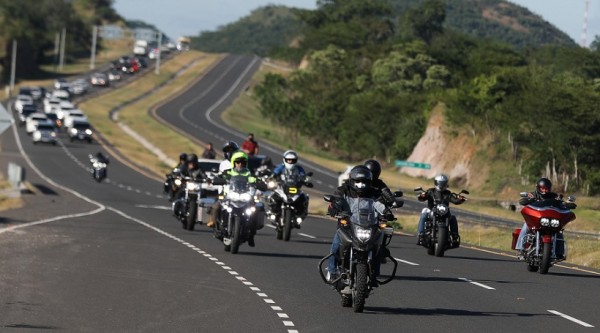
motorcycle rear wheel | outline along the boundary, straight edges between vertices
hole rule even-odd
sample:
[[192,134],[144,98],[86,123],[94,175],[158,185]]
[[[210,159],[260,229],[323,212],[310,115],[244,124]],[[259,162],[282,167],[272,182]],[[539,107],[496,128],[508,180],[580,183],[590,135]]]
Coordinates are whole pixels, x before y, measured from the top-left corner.
[[530,272],[537,272],[539,268],[539,267],[534,265],[528,264],[527,266],[527,270]]
[[238,253],[240,244],[241,242],[241,219],[238,215],[234,218],[233,229],[231,235],[232,235],[231,246],[231,253],[234,254]]
[[352,296],[350,295],[346,295],[342,294],[341,297],[341,303],[342,307],[351,307],[352,305]]
[[542,260],[540,266],[540,274],[547,274],[549,269],[551,265],[551,261],[552,245],[551,243],[544,243],[543,246],[543,255]]
[[292,222],[292,218],[290,209],[285,209],[283,213],[284,224],[283,229],[283,236],[284,241],[289,241],[291,236]]
[[356,272],[353,293],[352,298],[353,302],[353,306],[354,312],[361,313],[363,312],[366,298],[368,294],[368,265],[364,263],[360,263],[356,265]]
[[282,240],[283,238],[283,230],[281,226],[277,226],[276,231],[276,237],[278,240]]

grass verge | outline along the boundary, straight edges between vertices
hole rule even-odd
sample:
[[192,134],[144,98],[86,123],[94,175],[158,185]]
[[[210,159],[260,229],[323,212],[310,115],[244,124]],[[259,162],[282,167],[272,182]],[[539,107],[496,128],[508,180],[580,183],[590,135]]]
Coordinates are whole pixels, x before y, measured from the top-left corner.
[[[19,208],[23,206],[23,200],[20,198],[13,198],[0,194],[0,212],[3,211]],[[0,176],[0,191],[6,189],[10,188],[10,184],[4,179]]]

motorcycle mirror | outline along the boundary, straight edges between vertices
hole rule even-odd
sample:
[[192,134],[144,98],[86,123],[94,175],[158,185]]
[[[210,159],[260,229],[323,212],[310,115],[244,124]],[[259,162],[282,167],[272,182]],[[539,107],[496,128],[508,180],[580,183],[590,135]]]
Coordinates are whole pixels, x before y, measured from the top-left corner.
[[395,197],[401,197],[403,196],[403,192],[401,191],[396,191],[393,193]]
[[469,191],[463,189],[463,191],[462,189],[460,193],[463,194],[468,194],[466,195],[470,194]]
[[415,191],[419,192],[417,191],[423,191],[423,188],[421,187],[417,187],[413,189],[415,190],[413,191]]
[[520,192],[520,197],[524,198],[527,197],[528,197],[528,192]]
[[314,176],[313,175],[313,172],[308,172],[306,175],[310,177]]
[[305,186],[309,188],[313,188],[314,186],[311,182],[307,182],[306,184],[305,182]]
[[568,195],[568,202],[574,202],[576,201],[576,197],[574,195],[570,195],[569,197]]
[[331,195],[324,195],[323,197],[324,201],[328,202],[332,202],[334,197]]
[[392,205],[393,208],[399,208],[403,207],[404,203],[404,201],[402,200],[395,200],[393,204]]

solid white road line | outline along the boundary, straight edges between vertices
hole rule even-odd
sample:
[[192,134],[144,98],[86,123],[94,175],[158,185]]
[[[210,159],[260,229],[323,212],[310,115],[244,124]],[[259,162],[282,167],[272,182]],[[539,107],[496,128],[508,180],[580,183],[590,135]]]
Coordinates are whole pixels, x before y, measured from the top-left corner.
[[555,310],[546,310],[549,312],[556,315],[568,320],[569,320],[585,327],[591,328],[595,327],[594,326],[590,324],[577,319],[568,315],[562,313]]
[[472,284],[489,290],[497,290],[494,288],[481,283],[473,281],[469,279],[465,278],[458,278],[458,279]]
[[317,237],[310,235],[302,233],[298,233],[298,235],[312,239],[316,239]]
[[419,264],[417,263],[412,262],[405,260],[397,258],[393,258],[396,260],[403,263],[414,266],[419,266]]
[[154,209],[167,210],[171,210],[171,207],[167,206],[153,205],[135,205],[135,207],[140,208]]

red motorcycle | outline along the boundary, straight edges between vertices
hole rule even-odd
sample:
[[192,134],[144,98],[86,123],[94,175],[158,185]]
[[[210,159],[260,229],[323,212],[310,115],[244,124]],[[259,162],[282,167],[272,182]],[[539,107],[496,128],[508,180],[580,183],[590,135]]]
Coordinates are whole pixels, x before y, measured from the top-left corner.
[[[566,203],[558,199],[549,199],[533,202],[523,207],[521,213],[529,230],[526,236],[523,256],[530,272],[534,272],[538,271],[542,274],[546,274],[551,266],[556,263],[566,259],[566,242],[559,236],[567,224],[576,218],[571,209],[575,207],[575,197],[569,197],[569,202]],[[515,249],[517,238],[520,232],[520,228],[513,231],[513,244],[512,248]],[[556,252],[557,246],[564,246],[564,255],[561,257],[557,257]],[[526,197],[527,193],[521,193],[521,197]]]

